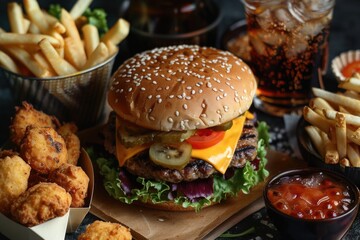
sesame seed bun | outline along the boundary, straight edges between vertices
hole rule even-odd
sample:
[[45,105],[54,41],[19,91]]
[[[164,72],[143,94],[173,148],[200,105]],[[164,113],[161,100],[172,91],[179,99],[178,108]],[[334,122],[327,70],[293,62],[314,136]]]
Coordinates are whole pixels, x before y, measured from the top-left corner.
[[231,53],[212,48],[195,46],[182,45],[154,49],[136,55],[122,64],[112,77],[112,82],[108,96],[108,102],[118,116],[139,126],[151,129],[165,131],[177,131],[206,128],[218,125],[231,120],[246,112],[251,105],[257,87],[254,75],[248,65]]

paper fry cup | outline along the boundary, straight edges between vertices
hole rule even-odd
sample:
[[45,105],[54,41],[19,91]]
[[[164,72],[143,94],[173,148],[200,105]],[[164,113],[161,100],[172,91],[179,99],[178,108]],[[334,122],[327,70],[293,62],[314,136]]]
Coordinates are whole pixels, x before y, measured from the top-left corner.
[[338,81],[343,81],[346,79],[341,72],[342,69],[347,65],[351,63],[356,61],[360,61],[360,50],[350,50],[350,51],[342,53],[338,56],[332,60],[331,65],[332,70],[334,74]]

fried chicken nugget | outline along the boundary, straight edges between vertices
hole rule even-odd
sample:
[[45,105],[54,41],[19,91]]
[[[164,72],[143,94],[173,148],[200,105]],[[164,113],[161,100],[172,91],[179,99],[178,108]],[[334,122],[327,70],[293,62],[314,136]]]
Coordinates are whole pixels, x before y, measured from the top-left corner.
[[27,126],[50,127],[54,128],[58,127],[59,123],[58,119],[54,116],[50,116],[38,110],[34,109],[32,105],[26,102],[22,102],[22,106],[16,107],[16,111],[14,116],[12,119],[10,127],[10,139],[15,145],[20,145],[25,133]]
[[68,152],[68,163],[75,165],[77,165],[78,160],[80,155],[80,141],[76,133],[78,129],[77,126],[73,123],[66,123],[64,124],[58,128],[57,132],[64,138]]
[[10,214],[10,206],[13,201],[21,194],[27,190],[28,184],[28,179],[30,174],[31,168],[23,159],[16,155],[6,156],[0,160],[0,212],[6,215]]
[[62,164],[67,162],[68,156],[66,145],[64,140],[53,128],[49,127],[37,127],[29,126],[26,131],[22,142],[20,146],[20,156],[35,170],[43,174],[47,174],[56,169],[60,167]]
[[68,211],[70,207],[71,201],[71,196],[66,190],[55,183],[39,183],[29,189],[18,197],[11,206],[11,214],[14,219],[18,222],[28,227],[37,225],[53,218],[65,215]]
[[101,221],[97,220],[87,226],[86,231],[79,235],[79,236],[77,240],[131,240],[132,236],[129,228],[127,228],[121,224]]
[[71,207],[81,207],[84,205],[84,201],[86,197],[89,183],[89,178],[82,168],[68,163],[65,163],[55,170],[50,173],[48,178],[50,182],[55,182],[66,190],[72,196],[72,200]]

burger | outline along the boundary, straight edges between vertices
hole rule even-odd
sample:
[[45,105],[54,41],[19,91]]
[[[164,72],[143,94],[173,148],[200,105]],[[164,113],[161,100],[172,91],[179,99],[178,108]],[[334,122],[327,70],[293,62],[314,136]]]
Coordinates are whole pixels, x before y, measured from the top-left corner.
[[249,111],[257,86],[253,73],[243,61],[230,53],[213,48],[190,45],[182,45],[158,48],[140,53],[125,61],[113,74],[108,95],[108,102],[113,111],[104,132],[106,149],[115,157],[98,157],[97,162],[104,179],[105,189],[111,196],[127,204],[140,204],[148,207],[172,211],[199,210],[235,196],[240,192],[249,193],[250,189],[268,176],[268,172],[265,168],[266,162],[267,125],[258,123],[254,116]]

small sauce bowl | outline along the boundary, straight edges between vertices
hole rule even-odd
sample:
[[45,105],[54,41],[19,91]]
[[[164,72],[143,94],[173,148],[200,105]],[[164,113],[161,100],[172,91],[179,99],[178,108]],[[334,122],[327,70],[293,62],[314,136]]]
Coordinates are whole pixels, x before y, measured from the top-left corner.
[[271,178],[267,183],[264,189],[263,196],[267,211],[274,224],[282,235],[284,239],[340,239],[344,236],[351,226],[358,212],[360,200],[358,188],[350,181],[343,176],[334,172],[326,170],[314,168],[306,168],[304,169],[292,170],[281,173]]

